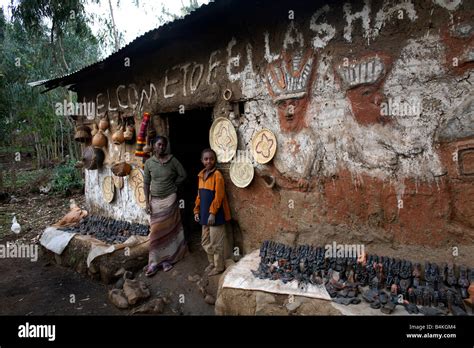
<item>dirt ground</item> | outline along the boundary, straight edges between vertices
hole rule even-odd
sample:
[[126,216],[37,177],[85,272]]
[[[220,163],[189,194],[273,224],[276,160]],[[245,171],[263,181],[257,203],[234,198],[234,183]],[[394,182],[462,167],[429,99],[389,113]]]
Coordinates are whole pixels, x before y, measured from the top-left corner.
[[[28,259],[6,258],[0,260],[0,315],[131,315],[131,309],[119,310],[108,299],[108,291],[113,288],[113,284],[109,285],[102,284],[65,267],[59,266],[40,249],[40,255],[37,262],[32,262]],[[135,279],[143,280],[150,290],[151,295],[150,300],[159,297],[164,297],[170,301],[165,306],[163,314],[168,315],[214,315],[214,306],[206,303],[196,282],[190,281],[189,276],[202,275],[207,262],[205,254],[200,247],[199,234],[192,234],[188,239],[190,253],[168,273],[161,271],[151,278],[145,277],[141,271],[135,274]],[[0,244],[19,240],[23,243],[37,243],[40,233],[49,225],[57,221],[69,211],[70,199],[74,199],[80,207],[84,207],[84,195],[76,195],[66,198],[57,196],[34,194],[27,194],[15,197],[12,203],[0,204]],[[205,286],[206,292],[215,297],[219,277],[211,277]],[[16,214],[18,221],[22,227],[21,233],[17,236],[10,231],[12,216]]]

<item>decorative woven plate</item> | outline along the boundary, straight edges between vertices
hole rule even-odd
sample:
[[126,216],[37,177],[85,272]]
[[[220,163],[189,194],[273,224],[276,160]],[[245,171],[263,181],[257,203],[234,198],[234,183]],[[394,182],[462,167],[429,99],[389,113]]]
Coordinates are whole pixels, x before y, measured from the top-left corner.
[[230,121],[226,118],[220,117],[215,119],[210,129],[209,140],[211,148],[216,152],[217,156],[217,161],[220,163],[226,163],[230,161],[234,156],[236,152],[237,148],[237,135],[234,127]]
[[132,191],[134,191],[138,184],[143,183],[144,179],[143,180],[143,175],[142,171],[138,168],[133,168],[128,177],[128,184],[130,187]]
[[258,163],[263,164],[268,163],[274,156],[276,152],[277,147],[277,143],[275,135],[268,129],[262,129],[253,136],[252,141],[252,153],[254,158]]
[[102,191],[104,200],[108,203],[112,202],[114,198],[115,190],[114,182],[112,176],[107,176],[103,179],[102,186]]
[[252,182],[254,175],[254,168],[251,162],[247,160],[241,160],[237,161],[232,161],[230,168],[230,177],[232,181],[236,186],[240,188],[244,188],[248,186]]
[[134,190],[134,194],[136,202],[141,208],[146,208],[146,200],[144,190],[144,185],[142,181],[141,183],[137,184],[137,185]]

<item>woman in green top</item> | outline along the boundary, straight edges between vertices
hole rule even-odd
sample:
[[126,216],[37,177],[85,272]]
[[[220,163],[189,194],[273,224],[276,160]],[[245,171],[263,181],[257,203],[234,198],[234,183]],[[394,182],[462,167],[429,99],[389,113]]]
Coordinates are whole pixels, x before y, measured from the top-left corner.
[[167,138],[160,136],[154,145],[153,156],[146,161],[144,171],[144,191],[146,199],[146,207],[147,213],[151,215],[150,222],[150,242],[149,261],[145,273],[148,276],[153,276],[162,266],[164,271],[168,271],[173,267],[172,265],[184,257],[187,250],[177,197],[177,192],[178,186],[182,184],[186,178],[186,173],[180,162],[171,154],[166,153],[168,142]]

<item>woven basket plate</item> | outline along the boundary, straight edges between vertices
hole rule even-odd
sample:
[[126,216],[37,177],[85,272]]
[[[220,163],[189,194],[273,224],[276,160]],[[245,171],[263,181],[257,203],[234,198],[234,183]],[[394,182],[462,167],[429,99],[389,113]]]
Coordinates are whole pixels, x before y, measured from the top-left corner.
[[248,186],[252,182],[254,175],[254,168],[251,162],[243,160],[245,161],[232,161],[230,168],[230,177],[232,181],[236,186],[240,188],[244,188]]
[[234,127],[230,121],[225,118],[221,117],[216,119],[215,119],[211,127],[209,136],[209,140],[211,148],[216,152],[217,156],[217,161],[220,163],[226,163],[230,161],[234,156],[236,152],[237,148],[237,135]]
[[271,131],[267,129],[262,129],[253,136],[252,141],[252,153],[254,158],[258,163],[263,164],[270,162],[274,156],[276,152],[277,147],[277,143],[275,135]]
[[107,176],[103,179],[102,186],[102,191],[104,200],[108,203],[112,202],[114,198],[115,190],[114,182],[112,176]]
[[137,185],[134,190],[134,194],[136,202],[141,208],[145,208],[146,206],[146,200],[144,192],[144,185],[142,181],[141,183],[137,184]]
[[128,177],[128,183],[133,192],[137,186],[138,185],[144,181],[143,176],[143,174],[139,168],[133,168]]

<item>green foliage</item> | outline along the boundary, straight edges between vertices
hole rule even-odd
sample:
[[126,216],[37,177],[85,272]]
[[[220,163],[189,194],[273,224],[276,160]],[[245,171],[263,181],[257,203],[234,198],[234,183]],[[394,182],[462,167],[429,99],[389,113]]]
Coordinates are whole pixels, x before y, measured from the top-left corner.
[[189,0],[188,4],[186,5],[181,1],[182,6],[181,9],[182,16],[184,16],[192,12],[200,7],[197,0]]
[[198,2],[197,0],[187,0],[187,4],[181,0],[181,8],[180,10],[181,14],[179,15],[170,12],[164,4],[161,5],[161,11],[158,15],[158,19],[162,24],[176,20],[185,16],[189,14],[200,7],[201,6]]
[[51,34],[61,36],[68,26],[72,24],[74,33],[79,36],[88,36],[89,29],[85,18],[84,5],[85,1],[81,0],[20,0],[18,4],[13,9],[13,16],[21,21],[30,33],[42,35],[44,29],[43,21],[46,17],[52,21]]
[[78,169],[74,167],[74,161],[70,161],[65,164],[60,165],[56,167],[53,175],[52,186],[52,192],[63,193],[67,194],[76,189],[81,189],[84,184],[83,180]]
[[[67,154],[73,159],[78,151],[77,146],[72,139],[73,126],[69,120],[56,113],[55,103],[63,104],[64,100],[74,101],[74,96],[69,95],[66,89],[60,88],[41,94],[41,88],[28,86],[29,82],[49,79],[70,73],[97,61],[100,56],[100,47],[110,39],[110,34],[117,29],[106,16],[98,17],[85,11],[85,5],[98,2],[100,0],[15,0],[10,3],[12,18],[6,18],[0,7],[0,148],[27,145],[35,149],[38,164],[42,165],[64,159]],[[198,0],[181,0],[181,14],[184,15],[199,7]],[[91,33],[90,24],[94,17],[98,19],[104,28],[102,33],[96,37]],[[161,15],[170,21],[179,17],[163,8]],[[119,31],[118,42],[124,41]],[[135,5],[139,6],[139,0],[134,0]]]
[[50,176],[49,170],[45,169],[30,170],[28,171],[17,170],[13,168],[16,172],[16,176],[17,177],[13,178],[12,172],[4,171],[4,187],[7,191],[11,192],[15,192],[19,190],[29,189],[29,191],[38,191],[39,187],[35,187],[38,182],[43,181],[42,178],[46,178]]
[[[14,16],[12,20],[7,20],[0,8],[0,147],[10,147],[21,144],[27,144],[35,147],[37,155],[42,151],[42,157],[49,160],[62,159],[68,154],[73,157],[71,142],[72,126],[70,121],[55,113],[55,104],[71,98],[65,89],[60,88],[41,95],[41,88],[28,86],[28,82],[53,78],[79,69],[96,61],[99,55],[97,39],[92,35],[81,11],[82,1],[66,1],[63,5],[61,1],[37,1],[21,0],[13,10]],[[73,20],[70,12],[75,2],[78,7]],[[54,18],[49,15],[54,16],[55,28],[48,27],[45,23]]]

